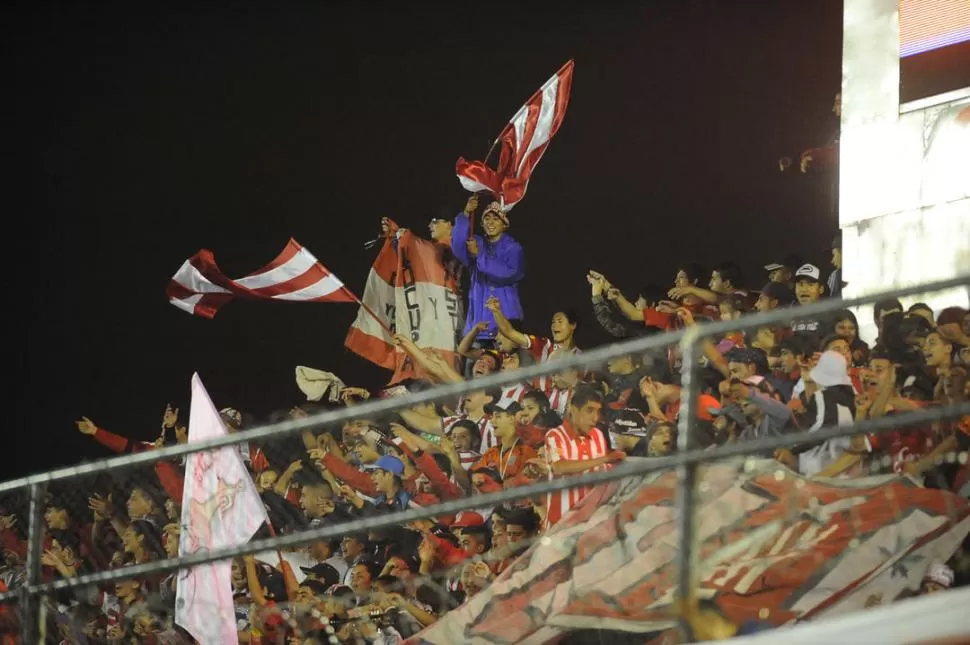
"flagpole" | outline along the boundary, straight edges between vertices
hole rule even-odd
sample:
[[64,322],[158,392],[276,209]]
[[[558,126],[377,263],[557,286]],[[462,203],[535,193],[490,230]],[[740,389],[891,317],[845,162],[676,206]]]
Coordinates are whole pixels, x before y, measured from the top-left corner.
[[351,291],[345,287],[344,288],[346,292],[351,298],[355,302],[379,324],[386,332],[389,336],[393,337],[395,334],[390,328],[373,310]]

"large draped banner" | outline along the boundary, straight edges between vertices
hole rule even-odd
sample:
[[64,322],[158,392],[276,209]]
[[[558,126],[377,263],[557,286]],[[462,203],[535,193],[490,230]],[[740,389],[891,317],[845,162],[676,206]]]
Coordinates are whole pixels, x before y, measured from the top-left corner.
[[[906,477],[884,476],[847,480],[813,480],[802,477],[769,460],[748,464],[732,460],[701,468],[697,515],[699,597],[712,599],[735,625],[754,620],[780,625],[793,620],[841,613],[892,602],[907,590],[915,590],[933,561],[946,561],[970,531],[970,502],[948,492],[922,488]],[[572,631],[594,629],[655,635],[660,643],[664,631],[677,625],[674,607],[678,554],[682,543],[676,528],[675,495],[676,473],[667,472],[598,487],[486,589],[407,642],[432,645],[520,643],[526,645],[549,643]]]

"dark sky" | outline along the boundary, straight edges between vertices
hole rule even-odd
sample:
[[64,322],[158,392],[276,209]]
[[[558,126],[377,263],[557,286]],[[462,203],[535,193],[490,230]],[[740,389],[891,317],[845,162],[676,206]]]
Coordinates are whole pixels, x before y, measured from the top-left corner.
[[[361,249],[385,214],[417,229],[436,213],[460,211],[466,197],[453,174],[456,157],[479,158],[517,107],[570,56],[577,62],[568,116],[513,215],[512,233],[526,247],[527,276],[521,287],[529,329],[543,331],[554,308],[575,305],[589,312],[585,270],[597,267],[628,290],[648,282],[669,283],[677,262],[737,259],[761,282],[760,265],[795,249],[824,263],[824,251],[838,224],[828,210],[828,179],[779,174],[775,160],[828,140],[836,124],[829,110],[840,80],[841,2],[676,1],[585,3],[244,3],[246,9],[167,7],[168,3],[82,3],[9,9],[6,159],[19,171],[8,179],[7,249],[15,249],[15,285],[8,283],[8,372],[13,406],[4,430],[17,438],[17,459],[7,459],[6,478],[105,454],[72,426],[82,413],[115,432],[154,439],[166,400],[187,404],[189,377],[197,369],[217,404],[265,413],[299,401],[292,370],[299,363],[332,370],[362,385],[378,386],[385,375],[341,347],[356,310],[352,305],[232,303],[213,321],[194,318],[167,304],[163,287],[182,261],[200,248],[211,248],[225,273],[235,278],[265,264],[294,236],[358,292],[374,255]],[[579,339],[587,345],[604,341],[590,313]]]

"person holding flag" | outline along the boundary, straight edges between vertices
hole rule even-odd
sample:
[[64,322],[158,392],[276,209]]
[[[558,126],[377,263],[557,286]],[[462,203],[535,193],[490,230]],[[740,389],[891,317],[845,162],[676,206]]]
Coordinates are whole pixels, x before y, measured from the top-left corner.
[[496,322],[486,304],[491,297],[497,298],[509,319],[522,319],[523,312],[517,286],[525,274],[525,263],[524,252],[519,242],[506,233],[509,226],[509,216],[496,200],[485,206],[481,219],[482,234],[475,234],[472,229],[472,220],[479,206],[479,194],[473,194],[469,199],[463,212],[455,218],[452,236],[452,250],[459,261],[469,269],[470,283],[468,298],[468,312],[463,333],[467,334],[480,323],[488,324],[478,335],[479,340],[493,340],[497,332]]

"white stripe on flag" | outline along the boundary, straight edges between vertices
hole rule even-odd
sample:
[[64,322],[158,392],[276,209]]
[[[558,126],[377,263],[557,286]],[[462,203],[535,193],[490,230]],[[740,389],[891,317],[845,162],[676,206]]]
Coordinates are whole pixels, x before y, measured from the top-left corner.
[[299,290],[273,296],[273,300],[296,301],[306,301],[326,296],[340,289],[344,284],[332,274],[325,278]]
[[555,115],[559,81],[559,75],[555,75],[543,90],[540,109],[537,119],[535,130],[526,150],[521,159],[516,174],[522,173],[522,168],[531,152],[548,142],[550,138],[550,134]]
[[195,307],[202,298],[204,294],[194,294],[196,295],[189,296],[183,299],[174,298],[170,298],[170,303],[175,306],[193,315]]
[[181,266],[172,279],[187,289],[196,293],[231,293],[230,291],[213,283],[208,279],[187,259]]
[[490,190],[487,186],[462,175],[458,175],[458,178],[463,188],[470,192],[480,192]]
[[317,263],[316,258],[302,247],[299,252],[283,264],[266,272],[245,277],[235,281],[239,285],[249,289],[256,290],[261,288],[274,286],[288,281],[304,274]]

